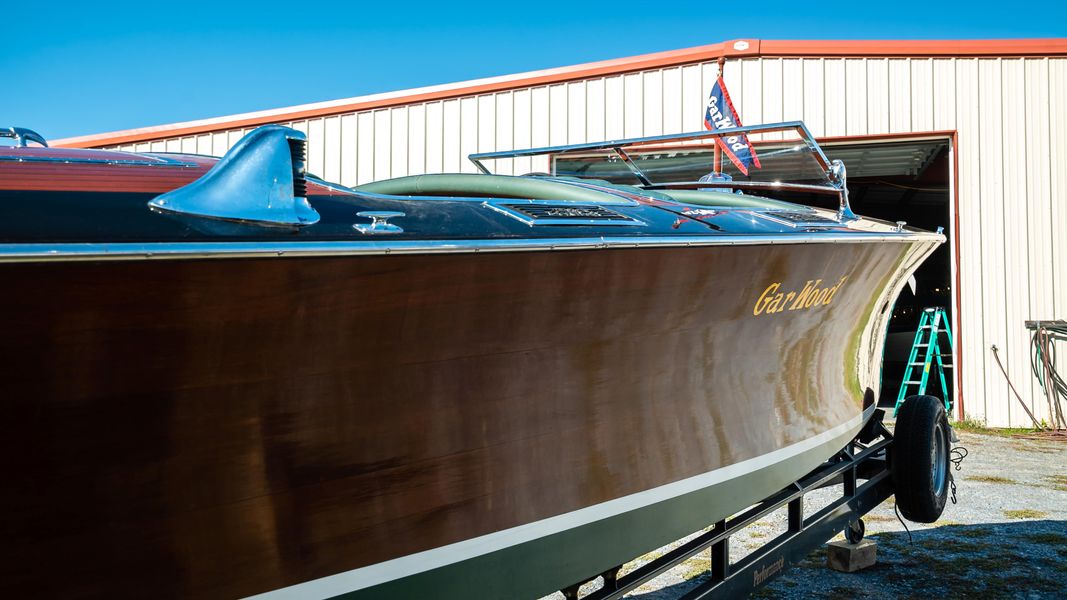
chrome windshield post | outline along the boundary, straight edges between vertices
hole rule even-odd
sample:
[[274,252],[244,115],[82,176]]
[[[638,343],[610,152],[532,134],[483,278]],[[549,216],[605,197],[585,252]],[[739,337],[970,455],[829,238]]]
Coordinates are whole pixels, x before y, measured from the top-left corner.
[[643,185],[652,185],[652,182],[648,178],[637,166],[621,146],[616,146],[611,148],[624,162],[630,170],[641,183]]
[[835,159],[831,162],[829,172],[830,178],[836,188],[838,189],[840,200],[838,215],[838,221],[845,222],[859,219],[851,209],[848,195],[847,180],[847,171],[843,162],[839,159]]

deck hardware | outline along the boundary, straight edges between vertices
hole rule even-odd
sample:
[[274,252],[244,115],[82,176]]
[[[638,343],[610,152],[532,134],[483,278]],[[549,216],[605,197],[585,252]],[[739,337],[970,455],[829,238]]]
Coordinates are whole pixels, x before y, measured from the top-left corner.
[[484,202],[484,206],[532,226],[647,226],[646,222],[598,204],[586,203],[570,203],[548,200],[489,200]]
[[625,163],[625,164],[635,176],[640,181],[642,185],[651,185],[652,183],[648,178],[637,166],[629,155],[625,152],[621,146],[611,148]]
[[49,147],[44,137],[32,130],[20,127],[7,127],[5,128],[0,128],[0,138],[5,137],[14,138],[16,147],[24,147],[28,146],[29,142],[34,142],[44,147]]
[[268,125],[256,129],[244,137],[206,173],[194,182],[156,197],[147,204],[152,210],[182,215],[277,226],[306,226],[318,222],[320,216],[304,197],[306,184],[302,154],[306,139],[305,134],[293,129],[276,125]]
[[828,173],[832,182],[839,192],[840,201],[838,213],[838,221],[843,222],[857,220],[858,216],[851,210],[848,193],[847,182],[847,171],[843,162],[839,159],[834,159],[830,164]]
[[392,211],[362,211],[357,213],[357,216],[371,219],[370,224],[354,224],[353,228],[367,235],[374,235],[403,233],[403,229],[399,226],[394,224],[388,223],[388,219],[407,216],[404,212]]
[[[814,211],[787,210],[773,209],[769,210],[750,211],[752,214],[773,222],[793,228],[828,227],[838,225],[838,221],[820,215]],[[751,222],[756,223],[755,218]]]
[[896,231],[899,232],[903,232],[904,228],[906,224],[906,221],[897,221],[896,224]]

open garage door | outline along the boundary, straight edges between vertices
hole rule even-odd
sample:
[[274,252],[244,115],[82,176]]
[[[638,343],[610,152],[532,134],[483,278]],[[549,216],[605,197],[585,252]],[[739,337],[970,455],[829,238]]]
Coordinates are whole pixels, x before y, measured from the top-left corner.
[[[847,166],[851,208],[856,214],[892,222],[905,222],[910,226],[932,231],[942,227],[948,240],[927,259],[915,274],[916,290],[905,288],[897,299],[888,329],[879,401],[881,406],[892,406],[897,398],[915,334],[923,309],[929,307],[944,307],[955,332],[954,258],[955,232],[953,227],[951,138],[941,135],[927,137],[829,141],[819,142],[830,159],[841,159]],[[799,203],[833,209],[837,208],[836,199],[814,194],[794,194],[781,196]],[[955,402],[955,374],[954,370],[946,372],[947,396]],[[926,392],[939,397],[944,394],[936,377],[931,375]],[[955,365],[954,355],[946,363]],[[908,394],[917,392],[913,385]]]
[[[892,221],[905,221],[908,225],[932,231],[941,226],[950,238],[920,267],[915,276],[917,287],[915,294],[906,288],[897,300],[889,327],[883,366],[883,379],[880,397],[882,405],[891,405],[897,397],[916,329],[923,309],[938,306],[946,308],[953,324],[955,307],[953,287],[954,228],[950,226],[953,218],[951,197],[952,167],[950,138],[936,138],[898,141],[844,142],[822,144],[830,159],[843,159],[848,169],[851,206],[857,214]],[[927,391],[941,397],[937,379],[932,376]],[[949,398],[954,398],[955,372],[948,372]],[[954,357],[947,362],[955,365]]]

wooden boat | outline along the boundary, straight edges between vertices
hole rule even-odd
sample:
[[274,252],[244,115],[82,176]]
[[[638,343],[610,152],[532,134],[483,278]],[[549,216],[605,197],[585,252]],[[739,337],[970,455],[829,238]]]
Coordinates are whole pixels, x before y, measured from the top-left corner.
[[[30,132],[11,130],[22,145],[0,149],[0,309],[1,419],[0,592],[4,597],[242,597],[287,598],[536,597],[594,576],[744,508],[817,466],[852,439],[874,407],[886,321],[901,285],[944,237],[852,215],[843,166],[828,161],[801,123],[473,156],[478,167],[545,153],[639,172],[635,185],[562,176],[428,175],[347,188],[305,175],[302,133],[273,125],[254,131],[220,160],[192,155],[51,149],[28,144]],[[793,185],[736,176],[699,182],[653,183],[641,169],[639,149],[740,133],[788,132],[800,139],[763,151],[768,174],[776,151],[790,161],[813,160],[818,179]],[[837,210],[809,208],[768,198],[779,190],[832,194]]]

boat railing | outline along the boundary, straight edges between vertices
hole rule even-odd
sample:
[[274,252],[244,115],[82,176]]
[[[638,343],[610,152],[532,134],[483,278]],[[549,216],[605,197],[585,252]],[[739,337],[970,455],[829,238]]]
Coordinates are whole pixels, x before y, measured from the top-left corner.
[[[605,141],[469,154],[468,158],[483,174],[493,174],[486,166],[485,161],[546,155],[558,156],[601,151],[610,151],[624,164],[644,189],[686,189],[717,188],[796,191],[839,195],[838,220],[842,222],[857,219],[849,204],[845,165],[839,160],[829,160],[802,120],[722,129],[611,140]],[[825,177],[826,185],[805,184],[774,181],[736,181],[732,180],[714,181],[656,182],[640,167],[627,150],[645,149],[650,146],[672,145],[703,140],[726,138],[742,135],[768,134],[780,132],[794,132],[815,161]],[[716,172],[720,160],[716,151]]]

